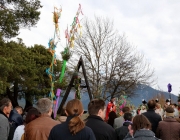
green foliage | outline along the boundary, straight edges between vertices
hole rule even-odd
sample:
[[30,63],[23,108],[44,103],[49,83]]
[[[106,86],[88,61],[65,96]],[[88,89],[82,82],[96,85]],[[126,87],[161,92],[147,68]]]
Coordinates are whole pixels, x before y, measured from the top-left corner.
[[80,90],[81,79],[78,75],[78,72],[76,71],[73,76],[74,76],[74,87],[76,91],[75,94],[75,98],[79,99],[80,101],[81,97]]
[[[30,101],[32,101],[42,97],[47,96],[50,91],[51,84],[49,78],[45,72],[46,68],[48,68],[51,62],[52,57],[50,53],[44,46],[40,45],[35,45],[31,47],[27,48],[23,43],[21,39],[19,39],[18,43],[13,41],[5,43],[1,37],[0,40],[0,94],[6,94],[6,88],[8,87],[10,89],[13,99],[15,96],[24,97]],[[61,69],[61,63],[58,59],[57,61],[57,65],[54,69],[56,77],[55,76],[55,81],[59,81],[58,80],[59,76],[59,73]],[[55,90],[58,88],[64,89],[67,84],[66,80],[65,80],[60,84],[57,82],[55,82],[54,88]]]
[[[124,108],[125,105],[126,106],[130,107],[131,110],[135,109],[135,107],[129,99],[127,99],[127,96],[123,95],[122,95],[118,97],[116,103],[116,108],[118,117],[119,116],[121,116],[121,110],[122,112],[121,108],[122,110],[122,104]],[[124,106],[123,104],[124,102]]]
[[39,19],[40,13],[38,10],[42,7],[39,0],[1,0],[0,5],[0,31],[4,37],[9,38],[17,36],[20,28],[29,28],[36,25]]
[[62,59],[68,61],[69,60],[71,56],[71,52],[70,52],[68,47],[67,46],[63,52],[62,53],[61,51]]

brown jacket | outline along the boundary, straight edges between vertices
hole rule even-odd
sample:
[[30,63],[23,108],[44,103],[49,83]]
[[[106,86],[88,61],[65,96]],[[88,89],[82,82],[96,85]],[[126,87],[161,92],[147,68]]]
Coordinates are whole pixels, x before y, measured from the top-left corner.
[[48,140],[49,135],[52,128],[56,125],[60,123],[60,122],[53,120],[50,116],[46,115],[41,115],[40,117],[27,124],[25,127],[25,140]]
[[180,123],[178,122],[177,121],[175,118],[166,118],[162,121],[160,121],[158,126],[156,136],[161,139],[164,140],[179,140],[180,138]]

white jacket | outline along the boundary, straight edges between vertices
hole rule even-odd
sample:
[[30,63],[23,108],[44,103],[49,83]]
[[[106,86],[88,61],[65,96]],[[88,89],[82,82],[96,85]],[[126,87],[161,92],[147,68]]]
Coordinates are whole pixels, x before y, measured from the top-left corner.
[[24,127],[26,126],[23,125],[21,125],[17,127],[14,134],[13,140],[21,140],[21,138],[24,132]]

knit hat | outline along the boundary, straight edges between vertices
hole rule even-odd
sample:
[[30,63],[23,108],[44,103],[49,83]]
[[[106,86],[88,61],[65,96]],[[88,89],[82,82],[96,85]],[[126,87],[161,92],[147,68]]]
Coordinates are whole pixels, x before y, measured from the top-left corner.
[[144,98],[143,100],[142,98],[142,103],[145,104],[147,103]]
[[155,101],[157,104],[159,101],[157,97]]
[[168,106],[165,111],[166,111],[166,117],[174,117],[174,109],[170,106]]
[[170,102],[170,99],[166,99],[166,102]]

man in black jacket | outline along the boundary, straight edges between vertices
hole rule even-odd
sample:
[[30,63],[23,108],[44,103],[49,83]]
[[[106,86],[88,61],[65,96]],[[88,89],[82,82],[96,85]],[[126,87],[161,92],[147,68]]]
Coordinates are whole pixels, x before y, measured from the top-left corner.
[[123,115],[125,122],[124,120],[123,126],[119,127],[120,128],[115,129],[115,131],[118,137],[118,140],[123,140],[129,131],[128,128],[128,126],[132,124],[132,114],[130,113],[125,113],[124,116]]
[[10,127],[9,138],[7,139],[12,140],[14,135],[15,130],[18,126],[23,124],[23,119],[21,115],[23,112],[23,108],[21,106],[17,106],[12,110],[11,111],[9,117]]
[[23,111],[22,107],[21,106],[17,106],[10,112],[9,121],[10,123],[14,123],[15,127],[19,127],[18,126],[23,124],[23,119],[21,115]]
[[86,126],[90,127],[93,131],[95,135],[96,139],[97,140],[117,140],[117,136],[114,129],[108,124],[104,122],[106,110],[105,107],[106,109],[105,102],[101,99],[94,99],[93,101],[92,99],[88,105],[88,109],[89,115],[87,119]]
[[150,100],[147,105],[148,105],[148,109],[147,112],[143,113],[144,117],[145,115],[151,123],[152,127],[152,131],[156,134],[156,130],[160,121],[162,121],[161,116],[159,114],[155,113],[155,109],[156,103],[154,100]]

